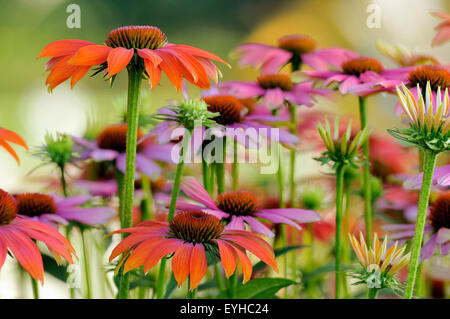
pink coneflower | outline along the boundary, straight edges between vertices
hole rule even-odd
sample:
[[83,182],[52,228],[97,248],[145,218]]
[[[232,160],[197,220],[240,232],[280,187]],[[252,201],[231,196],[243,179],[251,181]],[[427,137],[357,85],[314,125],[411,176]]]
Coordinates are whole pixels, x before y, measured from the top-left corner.
[[238,63],[242,66],[250,65],[255,68],[261,67],[261,74],[269,74],[278,72],[280,68],[290,62],[294,64],[303,63],[314,69],[326,69],[330,64],[336,66],[342,58],[353,55],[353,52],[342,48],[325,48],[319,49],[313,39],[307,36],[294,34],[281,37],[278,41],[278,46],[274,46],[257,43],[248,43],[238,46],[235,51],[240,58]]
[[115,210],[109,207],[84,207],[80,206],[89,202],[92,197],[85,195],[81,195],[66,197],[37,193],[24,193],[15,196],[19,215],[48,224],[55,227],[59,224],[64,225],[68,225],[71,221],[90,226],[97,226],[101,224],[105,224],[108,220],[116,214]]
[[324,81],[323,84],[327,86],[333,83],[338,83],[339,91],[343,94],[351,93],[363,97],[380,92],[395,92],[395,86],[400,84],[407,74],[411,67],[392,69],[385,69],[381,62],[371,57],[359,56],[352,57],[343,59],[337,70],[317,71],[303,71],[309,78]]
[[417,216],[417,206],[418,196],[417,192],[412,192],[405,189],[399,185],[394,185],[385,184],[383,187],[383,193],[382,197],[378,198],[376,202],[376,207],[386,214],[393,218],[397,219],[399,218],[398,214],[401,213],[400,220],[403,220],[409,223],[415,223]]
[[94,66],[99,66],[95,74],[105,70],[108,78],[114,76],[126,68],[137,66],[145,70],[147,76],[151,81],[152,89],[160,83],[161,72],[164,72],[175,87],[180,91],[183,77],[193,84],[201,88],[206,89],[210,87],[210,78],[216,81],[220,72],[211,60],[217,61],[229,65],[217,56],[201,49],[186,45],[168,43],[165,35],[159,28],[152,26],[126,26],[110,31],[105,40],[105,45],[97,45],[89,41],[70,39],[60,40],[52,42],[42,49],[37,58],[48,57],[52,59],[46,64],[46,70],[50,71],[46,83],[51,90],[70,78],[72,87]]
[[252,253],[278,272],[273,251],[270,245],[257,235],[246,231],[224,229],[223,225],[218,218],[200,211],[178,212],[170,223],[165,222],[149,221],[141,223],[135,227],[119,230],[112,233],[132,233],[115,247],[110,256],[110,261],[123,253],[127,258],[122,259],[125,273],[143,265],[145,273],[156,266],[160,259],[169,254],[173,254],[172,261],[172,269],[179,288],[189,276],[190,282],[190,290],[195,290],[207,271],[207,262],[206,253],[211,246],[217,246],[219,251],[221,262],[225,270],[225,274],[229,278],[237,269],[244,273],[244,283],[250,279],[252,272],[252,265],[246,253],[247,250]]
[[[272,237],[274,236],[273,232],[258,220],[258,218],[269,221],[274,224],[286,224],[301,230],[299,223],[307,223],[319,221],[320,217],[315,211],[295,208],[275,209],[261,209],[258,204],[256,197],[251,193],[246,191],[226,192],[219,195],[215,201],[211,198],[206,190],[192,177],[185,177],[181,184],[181,188],[188,197],[204,205],[205,206],[197,206],[197,209],[202,210],[219,218],[224,219],[227,223],[226,229],[233,230],[245,230],[246,223],[253,231]],[[180,202],[176,204],[178,209],[185,209],[184,204]],[[193,209],[192,204],[189,204],[189,209]]]
[[[90,141],[77,137],[73,137],[74,142],[83,149],[79,159],[92,159],[97,162],[108,161],[114,161],[116,166],[121,172],[125,173],[127,126],[125,122],[121,124],[115,124],[107,126],[98,136],[96,141]],[[142,134],[139,129],[137,139],[141,142],[137,144],[136,167],[137,172],[141,172],[150,177],[156,177],[160,174],[161,169],[155,160],[171,162],[171,150],[173,145],[169,144],[163,145],[157,144],[154,137],[142,139]]]
[[441,44],[449,40],[450,38],[450,15],[448,14],[443,13],[439,12],[430,12],[436,17],[444,19],[445,20],[434,28],[438,31],[437,32],[432,41],[433,46]]
[[59,263],[61,257],[65,259],[70,263],[73,263],[71,254],[76,255],[72,245],[55,229],[44,223],[26,218],[22,216],[18,215],[18,209],[16,201],[13,196],[0,189],[0,270],[2,267],[8,254],[8,250],[34,279],[44,282],[44,273],[42,257],[38,247],[32,240],[39,240],[46,244],[48,248]]
[[[431,234],[431,236],[422,248],[420,258],[422,261],[431,257],[435,253],[436,248],[440,248],[440,254],[444,256],[449,254],[450,250],[450,192],[447,192],[440,195],[431,206],[429,212],[427,222],[424,231],[424,235]],[[388,236],[391,239],[402,239],[404,240],[413,238],[415,230],[415,224],[402,224],[400,225],[386,225],[381,228],[386,231],[394,234]]]
[[[435,169],[432,180],[432,188],[446,188],[450,186],[450,165],[446,165]],[[412,177],[408,179],[404,182],[404,186],[406,189],[417,190],[421,188],[422,184],[423,177],[423,173],[421,173],[416,176]]]
[[249,98],[255,98],[263,105],[272,110],[281,108],[287,102],[294,106],[303,105],[310,107],[315,103],[314,95],[329,97],[332,91],[327,89],[313,88],[313,82],[294,83],[288,74],[265,74],[259,76],[256,82],[248,82],[234,81],[219,83],[216,87],[221,94],[230,94],[242,99]]

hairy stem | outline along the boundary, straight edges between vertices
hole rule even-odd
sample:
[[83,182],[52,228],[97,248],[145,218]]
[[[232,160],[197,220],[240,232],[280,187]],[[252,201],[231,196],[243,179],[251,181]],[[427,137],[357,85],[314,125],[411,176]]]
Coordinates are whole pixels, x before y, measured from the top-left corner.
[[343,182],[344,176],[345,166],[339,165],[336,170],[336,221],[335,244],[336,255],[335,266],[335,298],[340,300],[341,296],[341,278],[342,280],[341,271],[341,264],[342,242],[342,225],[343,191]]
[[[370,161],[369,142],[368,138],[363,145],[363,152],[365,160],[365,164],[363,166],[363,185],[364,207],[365,220],[366,232],[366,240],[368,245],[371,245],[372,229],[372,197],[370,179]],[[367,127],[367,100],[363,97],[359,97],[360,124],[362,130]]]
[[415,231],[412,243],[411,255],[404,297],[406,299],[411,299],[413,295],[414,291],[415,282],[419,265],[419,261],[421,246],[422,246],[423,236],[426,220],[426,216],[428,205],[433,174],[436,165],[437,153],[429,150],[424,152],[422,187],[419,194],[418,209]]

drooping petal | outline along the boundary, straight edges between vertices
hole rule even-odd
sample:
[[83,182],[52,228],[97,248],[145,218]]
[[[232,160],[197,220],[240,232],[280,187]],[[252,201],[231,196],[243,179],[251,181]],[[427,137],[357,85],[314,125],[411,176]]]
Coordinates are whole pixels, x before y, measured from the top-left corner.
[[109,54],[107,58],[108,68],[108,75],[109,77],[118,73],[121,71],[128,65],[132,58],[134,53],[134,49],[127,49],[120,47],[116,48],[115,48],[109,52]]
[[74,39],[65,39],[63,40],[58,40],[50,43],[45,46],[42,50],[38,56],[38,58],[45,57],[56,57],[73,54],[79,49],[84,46],[95,44],[89,41]]
[[182,76],[181,71],[178,60],[171,54],[167,52],[163,51],[155,50],[162,59],[162,60],[159,66],[169,79],[171,83],[175,86],[178,92],[181,90],[182,84]]
[[435,232],[430,238],[423,246],[421,250],[420,258],[420,262],[429,258],[433,255],[436,248],[438,244],[437,242],[437,238],[438,234],[436,233]]
[[206,274],[207,270],[207,261],[204,246],[201,244],[195,244],[191,251],[190,262],[190,290],[196,289],[200,282]]
[[225,274],[228,279],[235,271],[236,267],[236,259],[234,250],[232,246],[226,242],[227,241],[217,239],[215,241],[218,245],[221,261],[222,264],[225,271]]
[[90,45],[82,47],[75,54],[68,62],[68,63],[72,65],[85,66],[92,66],[101,64],[107,61],[108,55],[113,49],[107,46],[101,45]]
[[165,239],[164,242],[158,244],[152,247],[152,248],[148,253],[149,255],[145,263],[144,267],[144,271],[146,272],[155,266],[159,261],[161,259],[166,255],[172,253],[178,249],[184,242],[183,240],[175,239]]
[[253,269],[252,268],[252,264],[250,260],[246,254],[245,250],[238,246],[230,242],[230,243],[234,250],[236,254],[236,260],[241,268],[244,275],[243,278],[243,282],[244,284],[250,280],[252,273]]
[[137,245],[128,257],[124,265],[124,273],[141,266],[145,263],[148,258],[150,252],[153,247],[164,242],[167,239],[159,237],[155,238],[148,239],[144,241]]
[[243,217],[244,221],[250,226],[251,230],[255,232],[260,233],[269,237],[270,238],[274,237],[274,233],[262,223],[255,218],[251,216],[247,216]]
[[190,243],[185,243],[178,248],[175,253],[172,259],[172,267],[173,273],[179,288],[185,282],[189,275],[190,269],[190,262],[191,254],[194,246]]

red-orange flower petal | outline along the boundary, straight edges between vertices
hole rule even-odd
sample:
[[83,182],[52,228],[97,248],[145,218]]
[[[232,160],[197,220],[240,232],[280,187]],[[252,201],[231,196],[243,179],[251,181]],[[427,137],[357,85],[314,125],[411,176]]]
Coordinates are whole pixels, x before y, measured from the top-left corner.
[[102,45],[89,45],[83,47],[79,49],[69,61],[68,63],[72,65],[85,66],[92,66],[101,64],[107,61],[108,56],[112,48]]
[[3,266],[6,259],[7,253],[7,247],[5,243],[4,244],[0,238],[0,271],[2,267]]
[[89,66],[79,66],[81,67],[77,67],[77,69],[73,72],[71,80],[71,87],[72,89],[74,85],[89,71],[91,67]]
[[0,140],[0,146],[4,148],[11,156],[13,156],[17,163],[20,164],[20,160],[17,154],[11,146],[2,140]]
[[165,239],[164,241],[152,247],[152,249],[148,251],[148,257],[145,263],[144,267],[144,271],[146,272],[155,266],[159,261],[161,259],[166,255],[174,252],[177,248],[183,244],[183,241],[178,239]]
[[159,66],[162,70],[167,76],[173,85],[176,87],[177,91],[180,91],[182,86],[182,78],[181,69],[178,61],[173,55],[166,52],[165,51],[155,50],[159,54],[162,59],[162,60]]
[[233,247],[225,241],[221,240],[215,240],[218,245],[221,261],[227,278],[229,277],[235,272],[236,268],[236,262],[235,253]]
[[244,275],[243,281],[244,285],[248,280],[250,280],[252,273],[252,264],[250,260],[246,254],[245,250],[241,248],[236,245],[232,245],[232,246],[235,251],[237,255],[237,259],[235,260],[239,261],[239,263],[242,269],[242,271]]
[[12,143],[19,145],[23,147],[27,150],[28,150],[28,147],[26,143],[18,134],[14,132],[0,127],[0,139],[5,140]]
[[65,39],[63,40],[58,40],[50,43],[44,47],[38,56],[38,58],[45,57],[56,57],[73,54],[79,49],[84,46],[95,44],[89,41],[74,39]]
[[190,264],[190,290],[194,290],[199,284],[202,279],[206,274],[207,270],[207,261],[205,252],[203,244],[196,244],[193,248],[191,253]]
[[156,87],[159,84],[161,76],[161,70],[159,67],[155,67],[153,63],[150,60],[146,59],[145,58],[144,62],[146,69],[148,75],[151,81],[151,87],[152,89]]
[[235,234],[223,236],[223,239],[227,239],[237,244],[252,253],[264,262],[270,266],[276,271],[278,270],[273,252],[266,249],[265,247],[261,246],[261,242],[257,242],[256,238],[249,238],[242,235]]
[[124,265],[124,273],[125,273],[135,268],[142,266],[146,261],[148,257],[148,252],[156,245],[166,240],[163,238],[155,238],[153,239],[145,240],[138,245],[132,252],[127,259]]
[[145,60],[150,60],[154,67],[156,67],[162,62],[162,58],[156,53],[152,50],[148,49],[137,49],[138,55]]
[[185,282],[189,275],[190,269],[190,263],[191,253],[194,246],[190,243],[186,243],[179,247],[172,258],[172,265],[173,273],[179,288]]
[[111,76],[116,74],[123,70],[129,63],[133,57],[134,51],[133,49],[127,49],[119,47],[118,48],[114,48],[109,54],[107,58],[108,68],[108,75]]
[[194,47],[188,45],[180,44],[176,44],[171,46],[172,47],[177,47],[175,48],[181,49],[185,52],[190,54],[194,56],[202,57],[208,59],[214,60],[222,63],[230,67],[230,65],[225,61],[216,55],[213,54],[207,51]]

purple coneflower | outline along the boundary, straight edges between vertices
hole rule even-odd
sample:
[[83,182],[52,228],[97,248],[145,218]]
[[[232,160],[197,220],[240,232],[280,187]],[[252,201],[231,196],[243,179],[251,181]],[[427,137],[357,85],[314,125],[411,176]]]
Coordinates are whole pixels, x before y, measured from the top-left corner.
[[[206,190],[192,177],[185,177],[181,184],[181,188],[188,197],[204,205],[205,206],[197,206],[196,208],[226,221],[227,223],[226,229],[245,230],[246,223],[250,227],[252,231],[266,235],[273,238],[274,234],[265,225],[257,219],[260,218],[275,224],[286,224],[294,227],[300,230],[302,228],[297,223],[307,223],[319,221],[320,217],[315,211],[295,208],[273,209],[260,209],[256,198],[252,193],[245,191],[225,192],[216,197],[216,202],[211,198]],[[177,202],[177,208],[182,210],[187,209],[192,210],[195,206],[188,204],[186,208],[183,202]]]

